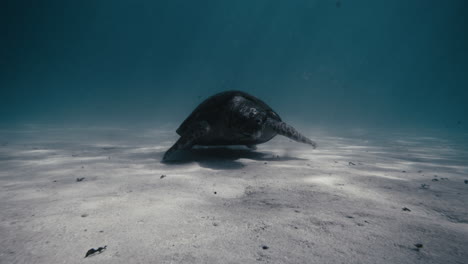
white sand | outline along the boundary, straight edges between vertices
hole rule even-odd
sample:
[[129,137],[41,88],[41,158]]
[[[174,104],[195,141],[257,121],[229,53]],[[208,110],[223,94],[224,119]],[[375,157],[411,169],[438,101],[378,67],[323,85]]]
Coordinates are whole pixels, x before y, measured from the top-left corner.
[[[106,128],[73,129],[34,127],[26,129],[0,131],[0,263],[271,263],[468,263],[468,183],[468,147],[458,145],[467,141],[468,137],[424,137],[420,134],[389,134],[355,131],[345,138],[315,129],[300,129],[318,143],[320,148],[314,150],[279,136],[253,152],[245,149],[199,149],[188,155],[189,161],[175,164],[161,164],[160,160],[164,152],[175,140],[174,125],[159,129],[129,130]],[[83,258],[88,249],[106,245],[108,249],[101,254]],[[418,243],[424,245],[419,251],[415,248]],[[75,180],[84,176],[82,183]],[[412,211],[402,211],[403,206]]]

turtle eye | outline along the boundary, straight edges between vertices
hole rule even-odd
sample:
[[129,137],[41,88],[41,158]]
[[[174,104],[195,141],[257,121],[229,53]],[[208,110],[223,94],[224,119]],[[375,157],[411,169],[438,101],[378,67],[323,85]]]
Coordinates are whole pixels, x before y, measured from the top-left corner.
[[259,118],[256,119],[257,124],[259,124],[259,126],[262,122],[263,121]]

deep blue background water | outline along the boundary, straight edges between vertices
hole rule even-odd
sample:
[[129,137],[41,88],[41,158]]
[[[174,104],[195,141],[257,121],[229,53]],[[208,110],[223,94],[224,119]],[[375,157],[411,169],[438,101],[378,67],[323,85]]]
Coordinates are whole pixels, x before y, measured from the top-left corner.
[[229,89],[245,90],[261,98],[286,118],[305,124],[331,126],[338,124],[362,127],[430,127],[466,131],[468,122],[468,57],[467,2],[462,0],[438,1],[424,0],[339,0],[272,0],[200,1],[178,0],[154,1],[61,1],[39,1],[10,0],[1,2],[0,15],[2,39],[0,45],[0,125],[33,123],[62,124],[118,124],[124,126],[181,121],[199,103],[210,94]]

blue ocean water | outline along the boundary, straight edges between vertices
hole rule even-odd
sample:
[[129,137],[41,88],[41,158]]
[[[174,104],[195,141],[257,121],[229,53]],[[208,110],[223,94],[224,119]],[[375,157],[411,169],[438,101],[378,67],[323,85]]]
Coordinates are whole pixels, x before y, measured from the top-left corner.
[[425,127],[467,132],[468,66],[467,2],[460,0],[446,1],[299,0],[184,1],[180,0],[152,1],[40,1],[2,1],[0,12],[2,39],[0,46],[0,124],[5,126],[27,124],[116,124],[124,126],[170,122],[179,123],[205,98],[217,92],[234,89],[248,92],[264,100],[284,117],[307,125],[393,128],[406,127]]
[[[468,228],[468,0],[17,0],[0,0],[0,263],[130,263],[467,263]],[[304,137],[289,127],[270,118],[260,132],[258,119],[194,124],[194,130],[180,137],[175,129],[205,98],[224,90],[243,90],[263,100]],[[83,260],[91,248],[109,247],[104,251]],[[274,134],[272,128],[280,135],[254,149],[258,142]],[[224,130],[222,123],[249,129]],[[224,148],[217,144],[243,144]]]

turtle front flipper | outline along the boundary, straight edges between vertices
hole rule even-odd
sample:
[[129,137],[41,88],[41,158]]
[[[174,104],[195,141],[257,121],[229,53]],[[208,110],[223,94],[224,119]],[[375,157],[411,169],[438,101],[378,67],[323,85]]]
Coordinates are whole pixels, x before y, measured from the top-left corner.
[[210,128],[209,124],[206,122],[200,122],[199,124],[188,131],[178,139],[176,143],[170,148],[167,150],[163,157],[163,161],[167,161],[171,159],[171,157],[174,153],[175,152],[179,150],[187,150],[192,148],[192,146],[196,144],[198,140],[199,139],[204,136],[209,132]]
[[267,118],[266,122],[266,126],[270,127],[272,129],[277,133],[279,134],[287,137],[298,142],[304,143],[313,146],[313,148],[317,148],[317,143],[304,136],[291,126],[281,121],[276,120],[269,118]]

